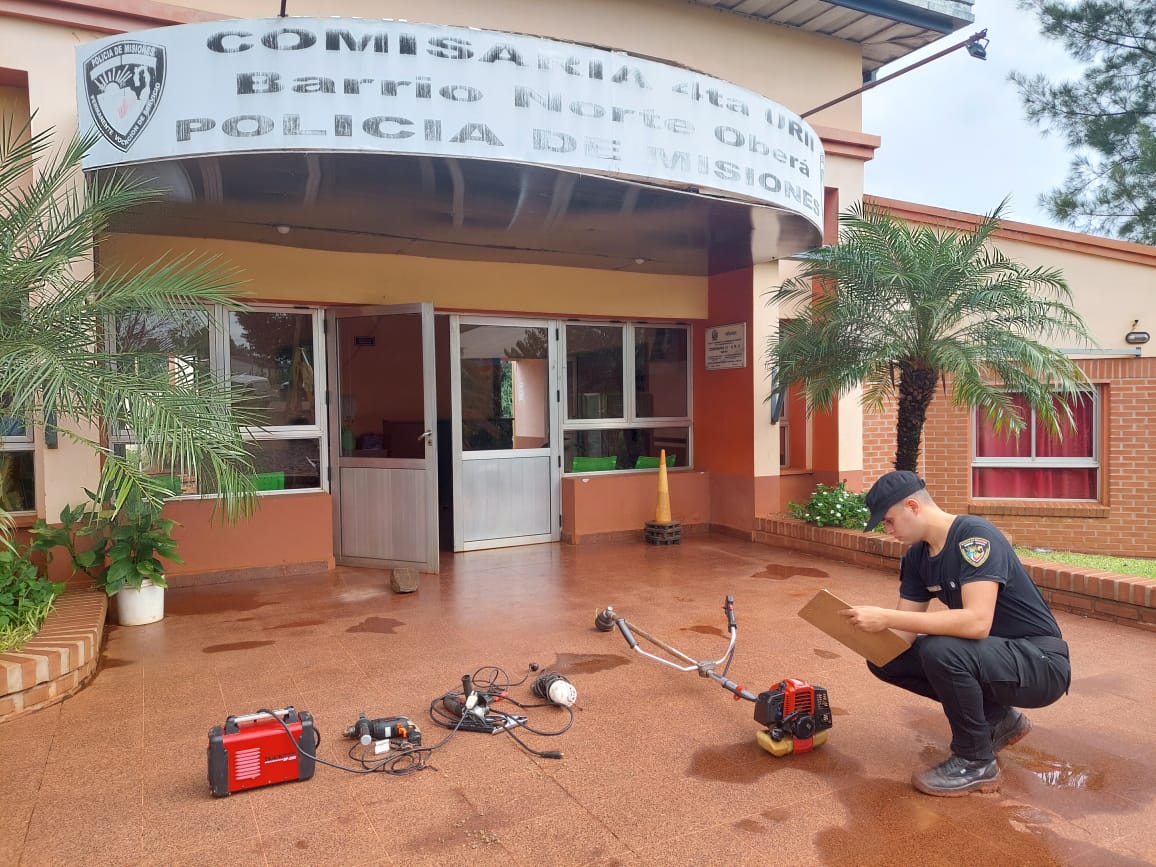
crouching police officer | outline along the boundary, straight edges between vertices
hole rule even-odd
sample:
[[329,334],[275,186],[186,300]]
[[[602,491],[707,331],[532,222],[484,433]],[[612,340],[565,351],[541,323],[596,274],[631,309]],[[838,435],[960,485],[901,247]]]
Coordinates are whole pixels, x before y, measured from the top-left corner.
[[[1056,701],[1069,689],[1071,677],[1068,649],[1054,616],[1005,537],[989,522],[976,516],[947,514],[934,502],[916,473],[895,470],[878,479],[865,497],[870,516],[866,531],[881,523],[894,538],[911,546],[901,560],[899,601],[895,609],[859,605],[841,612],[853,625],[871,633],[890,628],[912,641],[912,647],[884,666],[867,665],[878,678],[941,703],[951,728],[951,757],[939,765],[913,774],[912,783],[919,791],[940,797],[999,790],[1000,770],[994,755],[1025,736],[1033,724],[1017,707],[1043,707]],[[947,610],[928,611],[933,597],[945,604]]]

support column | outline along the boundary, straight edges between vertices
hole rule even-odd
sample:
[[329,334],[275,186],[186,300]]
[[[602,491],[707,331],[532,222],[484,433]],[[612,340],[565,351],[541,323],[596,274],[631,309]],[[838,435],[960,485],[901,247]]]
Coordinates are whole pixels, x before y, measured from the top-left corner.
[[[840,481],[839,443],[840,439],[839,408],[838,404],[828,410],[818,410],[809,417],[812,430],[812,469],[815,482],[832,485]],[[839,228],[838,222],[839,202],[839,193],[838,189],[827,187],[824,193],[824,223],[823,244],[834,244],[838,242]],[[812,298],[819,298],[830,292],[830,288],[815,280],[812,291]]]

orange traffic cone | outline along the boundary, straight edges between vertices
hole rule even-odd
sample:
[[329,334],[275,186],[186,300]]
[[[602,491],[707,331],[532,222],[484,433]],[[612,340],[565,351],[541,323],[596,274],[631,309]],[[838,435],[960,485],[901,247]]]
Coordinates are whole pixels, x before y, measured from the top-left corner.
[[667,471],[665,450],[660,451],[658,478],[658,494],[654,521],[658,523],[667,523],[672,521],[669,494],[669,487]]
[[645,522],[644,537],[649,544],[664,545],[680,544],[681,539],[681,522],[672,521],[669,494],[669,486],[665,450],[661,450],[658,471],[658,494],[654,521]]

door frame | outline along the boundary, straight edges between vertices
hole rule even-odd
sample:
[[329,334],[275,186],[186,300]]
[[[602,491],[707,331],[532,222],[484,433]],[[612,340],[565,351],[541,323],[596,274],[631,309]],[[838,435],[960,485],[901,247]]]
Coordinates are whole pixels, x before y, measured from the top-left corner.
[[[453,499],[454,527],[453,549],[454,553],[560,541],[562,520],[561,506],[562,446],[561,404],[559,352],[560,348],[560,320],[536,317],[506,317],[486,315],[450,314],[449,368],[450,382]],[[549,417],[550,515],[551,533],[471,542],[464,541],[462,514],[463,462],[472,459],[492,458],[508,450],[471,452],[468,458],[462,447],[462,422],[460,356],[461,349],[460,328],[462,324],[475,325],[545,327],[547,331],[547,372]]]
[[[413,567],[423,572],[436,574],[439,570],[437,463],[437,402],[434,309],[430,302],[394,305],[364,305],[327,308],[325,312],[326,354],[328,364],[327,399],[329,425],[330,491],[333,507],[334,557],[337,564],[376,567]],[[341,456],[340,379],[338,348],[338,321],[342,319],[373,316],[406,315],[415,313],[421,316],[422,340],[423,399],[425,451],[424,461],[417,459],[377,458],[350,459]],[[423,462],[426,505],[423,523],[425,528],[424,561],[346,556],[342,553],[342,515],[341,469],[345,466],[356,468],[352,460],[370,469],[406,469]]]

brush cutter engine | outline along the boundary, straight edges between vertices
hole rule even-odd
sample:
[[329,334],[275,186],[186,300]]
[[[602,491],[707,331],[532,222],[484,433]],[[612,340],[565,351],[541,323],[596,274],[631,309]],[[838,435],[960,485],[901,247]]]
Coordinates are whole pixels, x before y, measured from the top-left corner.
[[805,752],[824,742],[833,723],[826,690],[797,679],[785,679],[771,689],[761,693],[756,697],[754,719],[768,728],[755,735],[761,747],[778,756],[791,752]]

